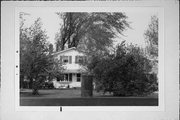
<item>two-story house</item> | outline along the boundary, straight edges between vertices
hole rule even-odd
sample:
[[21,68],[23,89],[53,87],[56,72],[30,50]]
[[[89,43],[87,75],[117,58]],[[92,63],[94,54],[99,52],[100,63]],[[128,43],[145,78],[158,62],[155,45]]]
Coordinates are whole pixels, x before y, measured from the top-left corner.
[[74,47],[61,51],[54,53],[54,56],[55,58],[60,60],[63,64],[63,69],[64,67],[63,73],[63,77],[60,78],[62,79],[58,79],[57,77],[56,81],[52,82],[54,83],[54,87],[56,88],[71,87],[69,88],[77,87],[81,87],[82,73],[86,71],[84,67],[81,63],[82,63],[86,60],[86,56],[81,52],[79,51]]

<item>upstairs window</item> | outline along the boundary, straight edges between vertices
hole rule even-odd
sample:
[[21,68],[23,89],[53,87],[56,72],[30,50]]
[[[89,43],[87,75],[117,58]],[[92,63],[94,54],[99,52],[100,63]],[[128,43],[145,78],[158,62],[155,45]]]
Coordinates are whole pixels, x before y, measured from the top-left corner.
[[64,63],[68,63],[71,64],[72,62],[72,56],[60,56],[60,61]]
[[69,59],[68,61],[68,56],[63,56],[62,61],[64,63],[68,63]]
[[75,61],[75,63],[79,64],[78,63],[82,64],[86,62],[86,56],[76,56]]

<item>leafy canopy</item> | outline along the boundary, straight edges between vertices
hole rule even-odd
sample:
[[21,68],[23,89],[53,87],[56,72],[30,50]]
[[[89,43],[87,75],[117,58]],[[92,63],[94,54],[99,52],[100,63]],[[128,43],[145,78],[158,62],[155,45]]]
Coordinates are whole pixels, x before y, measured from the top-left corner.
[[158,56],[158,17],[154,15],[154,16],[151,17],[151,21],[149,25],[147,30],[145,31],[144,35],[148,46],[146,48],[148,52],[148,55],[153,58],[157,58]]
[[20,26],[20,69],[21,77],[27,76],[31,81],[32,83],[32,79],[38,80],[40,77],[41,76],[45,76],[47,75],[54,76],[60,72],[62,71],[62,69],[61,65],[58,60],[54,59],[53,55],[51,54],[52,52],[52,45],[47,42],[48,35],[47,37],[45,30],[42,30],[42,23],[40,18],[37,19],[34,23],[34,24],[29,27],[24,27],[23,24],[24,20],[21,19],[21,16],[20,18],[21,21]]
[[118,34],[122,34],[122,33],[125,29],[129,27],[129,23],[127,21],[127,16],[123,13],[120,12],[116,13],[109,13],[105,12],[97,13],[87,13],[84,12],[80,13],[57,13],[60,17],[62,20],[62,24],[60,30],[57,34],[56,37],[56,51],[62,50],[66,48],[75,47],[76,47],[87,52],[96,52],[107,51],[111,46],[112,48],[113,38]]

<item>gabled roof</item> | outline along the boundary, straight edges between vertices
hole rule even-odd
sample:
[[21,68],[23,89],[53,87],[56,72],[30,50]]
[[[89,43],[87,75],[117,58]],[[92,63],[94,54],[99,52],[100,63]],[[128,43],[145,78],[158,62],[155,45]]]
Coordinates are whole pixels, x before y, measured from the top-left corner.
[[73,48],[69,48],[58,52],[53,53],[53,55],[61,54],[62,53],[72,50],[77,50],[76,47],[71,47]]
[[85,52],[81,50],[76,48],[77,47],[72,47],[61,51],[55,52],[54,51],[53,55],[56,55],[67,52],[68,51],[75,50],[79,52],[84,54],[85,56]]

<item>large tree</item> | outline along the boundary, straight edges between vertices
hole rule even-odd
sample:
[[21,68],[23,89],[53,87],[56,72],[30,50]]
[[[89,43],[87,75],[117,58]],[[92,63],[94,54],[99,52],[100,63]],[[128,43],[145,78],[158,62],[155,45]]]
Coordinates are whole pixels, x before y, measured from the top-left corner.
[[86,51],[91,52],[99,52],[108,50],[108,48],[112,46],[113,40],[113,39],[118,33],[121,34],[129,25],[127,21],[127,16],[123,13],[120,12],[116,13],[109,13],[101,12],[103,13],[98,13],[92,12],[94,13],[87,13],[84,12],[80,13],[57,13],[61,19],[62,21],[61,27],[59,32],[57,33],[56,38],[56,51],[62,50],[66,47],[68,48],[73,47],[82,48],[80,49]]
[[146,48],[146,54],[151,61],[151,63],[153,67],[152,72],[156,73],[157,75],[158,73],[158,18],[155,14],[154,16],[151,16],[151,20],[149,24],[147,29],[144,34],[147,45]]
[[154,15],[154,16],[151,17],[151,19],[150,24],[149,24],[147,29],[144,34],[147,44],[147,47],[146,47],[148,55],[149,55],[149,57],[156,59],[157,59],[158,55],[158,17]]
[[22,81],[24,76],[27,76],[29,80],[30,79],[31,86],[33,89],[33,93],[35,94],[39,92],[37,91],[39,86],[45,79],[42,78],[42,76],[54,76],[58,73],[56,72],[61,72],[61,64],[57,63],[60,61],[54,59],[52,54],[52,45],[47,42],[47,36],[45,30],[42,30],[42,23],[40,18],[39,18],[35,21],[33,25],[31,25],[28,29],[27,27],[23,27],[23,23],[22,16],[20,16],[21,21],[20,26],[20,67],[21,81]]

